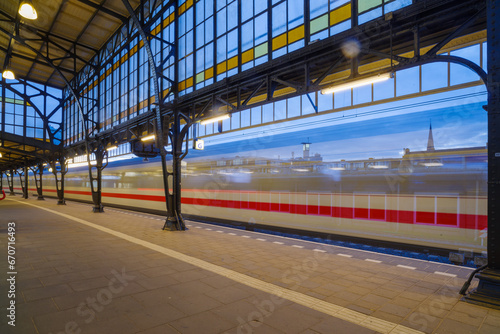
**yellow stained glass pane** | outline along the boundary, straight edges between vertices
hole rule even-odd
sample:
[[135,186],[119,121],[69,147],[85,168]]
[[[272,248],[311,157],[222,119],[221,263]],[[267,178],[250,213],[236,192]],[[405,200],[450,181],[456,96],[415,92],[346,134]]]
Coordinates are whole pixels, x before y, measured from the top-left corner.
[[350,18],[351,16],[351,5],[350,3],[347,5],[339,8],[335,10],[330,13],[330,26],[332,26],[338,23]]
[[285,33],[283,34],[278,36],[272,39],[272,49],[273,51],[279,49],[287,44],[287,34]]
[[302,25],[288,32],[288,43],[290,44],[295,42],[303,38],[304,38],[304,25]]

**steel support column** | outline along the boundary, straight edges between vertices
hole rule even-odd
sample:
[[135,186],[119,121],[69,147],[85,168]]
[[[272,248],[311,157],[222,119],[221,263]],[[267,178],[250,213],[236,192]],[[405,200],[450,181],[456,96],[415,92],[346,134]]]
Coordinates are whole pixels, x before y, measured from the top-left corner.
[[22,168],[22,172],[18,172],[19,177],[20,179],[20,183],[22,191],[22,198],[27,199],[28,199],[28,167],[26,166]]
[[96,164],[92,165],[92,169],[90,182],[92,183],[92,197],[94,206],[92,211],[96,213],[101,212],[105,212],[102,203],[102,172],[104,168],[108,165],[108,158],[107,151],[99,147],[94,153],[96,160]]
[[44,200],[43,193],[42,179],[43,173],[43,165],[44,164],[40,163],[35,167],[34,168],[30,168],[32,171],[34,176],[37,193],[38,197],[36,198],[39,200]]
[[56,159],[51,161],[50,164],[52,168],[52,173],[54,174],[55,178],[56,188],[58,200],[57,204],[60,205],[65,205],[64,192],[64,177],[68,170],[65,158],[61,157],[59,160],[60,169],[58,171],[57,166],[57,161]]
[[477,288],[464,298],[468,302],[496,308],[500,308],[500,187],[500,135],[499,131],[500,125],[500,37],[498,28],[500,24],[500,6],[496,0],[487,0],[487,14],[488,72],[488,104],[487,108],[488,116],[488,233],[487,240],[488,262],[487,267],[476,276],[479,280],[479,284]]
[[11,169],[9,173],[6,173],[7,179],[8,184],[10,193],[9,192],[9,196],[15,196],[15,194],[13,184],[14,173],[15,173],[13,169]]

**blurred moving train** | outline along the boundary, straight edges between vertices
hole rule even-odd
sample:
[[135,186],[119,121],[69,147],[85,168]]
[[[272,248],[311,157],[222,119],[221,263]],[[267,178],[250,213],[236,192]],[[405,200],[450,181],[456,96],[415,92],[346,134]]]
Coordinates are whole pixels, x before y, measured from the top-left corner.
[[[219,145],[203,152],[190,152],[182,167],[182,214],[206,220],[214,220],[310,232],[411,246],[424,252],[428,250],[457,251],[464,250],[480,253],[486,251],[487,219],[487,146],[444,149],[435,149],[430,129],[427,150],[413,151],[406,149],[391,158],[332,159],[332,155],[310,154],[310,142],[302,142],[303,152],[302,157],[281,158],[290,145],[300,146],[300,137],[296,133],[280,134],[256,148],[252,140],[236,140],[230,144]],[[159,213],[166,212],[160,158],[154,158],[146,162],[136,156],[125,160],[111,161],[103,173],[102,204]],[[70,168],[65,180],[65,199],[92,202],[87,166]],[[44,195],[55,196],[53,174],[46,172],[43,177]],[[311,136],[316,144],[332,132],[332,128],[317,129]],[[400,146],[391,136],[392,146]],[[366,125],[373,129],[373,122]],[[35,181],[30,181],[32,190]],[[334,145],[326,142],[327,147]]]

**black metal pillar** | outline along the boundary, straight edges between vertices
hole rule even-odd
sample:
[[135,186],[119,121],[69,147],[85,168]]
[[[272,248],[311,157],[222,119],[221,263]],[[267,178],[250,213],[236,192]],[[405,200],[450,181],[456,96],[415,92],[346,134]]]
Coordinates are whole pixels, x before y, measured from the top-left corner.
[[63,157],[59,159],[59,168],[58,170],[57,164],[57,160],[54,160],[50,162],[50,164],[52,168],[52,173],[54,174],[55,178],[56,188],[58,200],[57,205],[65,205],[64,192],[64,177],[67,172],[67,166],[66,161],[64,157]]
[[28,167],[23,167],[21,172],[18,171],[18,174],[20,179],[20,183],[22,191],[22,198],[27,199],[28,199]]
[[96,160],[96,164],[91,167],[91,186],[93,205],[93,212],[96,213],[105,212],[102,204],[102,170],[107,166],[108,162],[108,158],[107,151],[99,147],[94,153]]
[[[172,173],[168,175],[172,178],[172,194],[168,190],[167,201],[167,217],[163,229],[166,230],[186,230],[185,224],[181,212],[181,163],[184,156],[182,150],[183,139],[185,135],[185,131],[180,131],[181,123],[180,113],[178,110],[174,110],[174,117],[171,125],[170,132],[172,147]],[[188,123],[185,127],[189,127]]]
[[33,173],[38,196],[37,199],[40,200],[44,200],[43,193],[42,179],[43,175],[43,164],[39,163],[36,167],[32,168],[29,169],[31,169]]
[[6,174],[9,187],[9,196],[15,196],[15,194],[13,184],[14,173],[15,173],[13,169],[12,168],[8,174]]
[[488,239],[487,237],[488,264],[486,268],[476,276],[479,280],[479,284],[477,288],[464,298],[468,302],[496,308],[500,308],[500,129],[500,39],[498,26],[500,26],[500,4],[495,0],[487,0],[487,24],[488,62],[488,104],[487,108],[488,114]]

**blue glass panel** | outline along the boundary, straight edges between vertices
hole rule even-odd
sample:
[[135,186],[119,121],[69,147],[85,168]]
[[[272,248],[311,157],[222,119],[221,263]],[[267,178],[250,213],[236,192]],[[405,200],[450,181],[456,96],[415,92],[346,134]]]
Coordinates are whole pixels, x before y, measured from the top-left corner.
[[196,27],[196,47],[197,49],[204,45],[205,43],[205,34],[204,23],[203,23]]
[[332,10],[346,3],[351,2],[351,0],[330,0],[330,10]]
[[296,42],[289,45],[288,48],[288,52],[291,52],[301,48],[304,47],[304,40],[300,40]]
[[228,59],[238,54],[238,30],[236,29],[227,34],[227,47]]
[[448,86],[448,63],[441,62],[443,63],[433,63],[422,65],[421,70],[422,68],[422,90],[424,91],[433,89],[442,88]]
[[219,63],[224,60],[225,60],[227,55],[226,48],[226,36],[221,36],[223,37],[218,38],[217,43],[217,63]]
[[288,110],[287,111],[287,117],[290,118],[300,116],[301,109],[300,106],[301,105],[300,96],[296,96],[298,97],[295,97],[287,99]]
[[268,37],[267,36],[268,26],[267,13],[264,13],[255,18],[255,45],[258,45],[266,41],[267,41]]
[[349,29],[351,28],[351,20],[347,20],[334,26],[330,28],[330,36],[333,36],[339,33]]
[[318,110],[319,112],[323,111],[332,110],[333,108],[333,98],[332,94],[326,94],[324,95],[320,93],[317,94],[318,104]]
[[487,63],[488,65],[487,58],[488,54],[487,53],[487,42],[483,42],[485,43],[482,43],[483,47],[483,61],[482,65],[483,69],[487,72]]
[[351,106],[351,90],[346,90],[344,91],[338,92],[334,94],[334,108],[336,109]]
[[226,8],[223,9],[217,13],[217,35],[218,37],[222,35],[222,34],[226,32]]
[[263,123],[272,122],[273,120],[274,113],[273,110],[273,103],[270,103],[263,106],[262,117],[263,117],[262,121]]
[[241,123],[241,127],[246,127],[250,126],[250,110],[248,109],[241,111],[241,118],[240,116]]
[[214,37],[213,22],[213,17],[212,17],[208,19],[207,18],[205,25],[205,43],[207,43],[213,41]]
[[258,107],[251,108],[251,125],[254,125],[261,124],[262,118],[261,120],[262,114],[262,109],[260,106]]
[[381,82],[375,83],[373,86],[373,91],[374,97],[372,98],[376,101],[377,100],[392,98],[394,97],[394,80],[392,77],[391,79]]
[[396,84],[396,96],[400,96],[419,92],[419,80],[420,82],[419,73],[419,67],[411,68],[395,72]]
[[299,0],[289,0],[288,9],[288,29],[290,30],[304,23],[304,8],[303,1]]
[[329,37],[329,32],[327,29],[313,35],[311,35],[310,40],[311,42],[321,40]]
[[310,18],[312,19],[325,13],[328,11],[328,0],[308,0],[310,3]]
[[213,43],[209,43],[205,48],[205,69],[207,69],[213,66],[214,65],[214,61],[213,56],[214,56]]
[[247,23],[243,25],[242,26],[242,32],[241,37],[242,35],[242,42],[241,40],[242,46],[242,51],[248,50],[249,49],[253,47],[254,35],[253,36],[254,31],[253,26],[253,22],[252,20]]
[[194,11],[192,6],[191,8],[187,10],[185,14],[186,16],[186,31],[192,30],[194,26],[193,17],[193,15]]
[[278,101],[274,103],[275,116],[275,120],[282,120],[286,118],[286,109],[287,105],[286,100],[281,100],[283,101]]
[[273,8],[272,13],[272,31],[273,37],[277,36],[286,31],[286,25],[287,21],[286,17],[287,16],[282,14],[286,12],[286,2],[285,2]]
[[246,63],[241,66],[242,67],[242,71],[244,71],[250,69],[254,67],[254,61],[250,61]]
[[205,51],[204,49],[201,49],[196,52],[196,73],[199,73],[205,69],[205,59],[204,55]]
[[217,0],[216,6],[216,10],[218,10],[225,6],[226,4],[226,0]]
[[284,47],[278,50],[273,52],[272,55],[273,59],[274,59],[286,54],[287,53],[287,49],[288,48]]
[[246,1],[242,1],[241,10],[242,23],[243,22],[244,22],[252,17],[253,15],[254,4],[252,0],[248,0]]
[[238,3],[237,1],[233,1],[227,8],[227,16],[228,14],[227,21],[227,29],[228,31],[234,28],[238,25]]
[[267,9],[267,0],[254,0],[255,6],[255,14],[257,14],[261,12],[266,9]]
[[375,9],[358,16],[358,24],[360,25],[367,22],[382,16],[382,7],[380,7]]
[[[455,64],[450,64],[450,81],[451,85],[454,85],[474,81],[479,80],[479,76],[472,70],[461,65]],[[476,44],[468,47],[457,50],[451,51],[450,55],[464,58],[473,62],[480,65],[480,45]]]
[[205,2],[206,1],[202,0],[196,3],[196,23],[197,25],[204,21],[205,17],[204,6]]
[[412,4],[412,0],[396,0],[384,5],[385,7],[385,13],[388,13],[399,9],[410,5]]
[[192,30],[188,32],[186,36],[186,54],[189,54],[193,52],[193,44],[194,35],[193,30]]
[[213,0],[205,0],[205,17],[209,18],[212,14],[213,16]]
[[359,87],[353,89],[353,103],[354,105],[364,103],[371,102],[372,100],[372,85],[368,85]]

